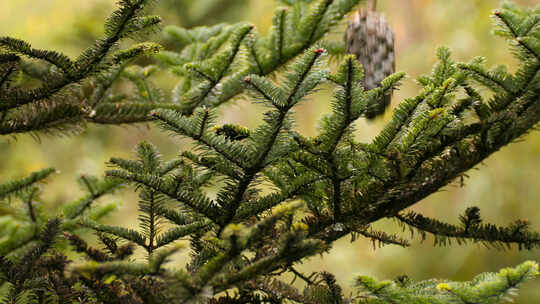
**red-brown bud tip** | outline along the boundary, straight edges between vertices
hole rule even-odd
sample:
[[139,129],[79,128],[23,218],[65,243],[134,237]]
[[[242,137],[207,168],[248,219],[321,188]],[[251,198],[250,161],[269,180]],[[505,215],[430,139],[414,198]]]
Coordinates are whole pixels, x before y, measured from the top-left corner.
[[251,77],[247,76],[249,77],[244,78],[244,82],[247,83],[249,83],[251,81]]
[[323,53],[324,53],[325,50],[323,48],[319,48],[314,51],[316,53],[314,54],[321,55]]

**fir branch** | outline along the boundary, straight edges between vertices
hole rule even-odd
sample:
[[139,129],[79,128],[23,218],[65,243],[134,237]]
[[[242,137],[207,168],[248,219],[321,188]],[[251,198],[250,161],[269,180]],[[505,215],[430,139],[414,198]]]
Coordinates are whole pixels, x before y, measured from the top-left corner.
[[[212,136],[206,131],[213,126],[209,122],[209,118],[212,114],[210,110],[206,108],[199,108],[189,119],[179,113],[174,111],[160,110],[154,111],[151,115],[158,120],[158,124],[164,129],[179,135],[186,136],[194,139],[199,145],[215,152],[228,161],[240,168],[245,168],[243,153],[244,148],[240,145],[227,143],[216,136]],[[197,126],[195,130],[194,126]]]
[[[294,71],[287,75],[289,90],[289,94],[287,98],[283,103],[284,107],[276,112],[272,113],[268,113],[276,119],[268,120],[269,128],[260,129],[250,138],[258,145],[257,150],[250,161],[250,165],[246,168],[244,176],[233,190],[232,199],[230,202],[222,202],[227,204],[227,213],[223,221],[227,225],[235,216],[242,202],[245,193],[257,174],[266,167],[267,158],[284,126],[288,112],[298,103],[300,99],[309,93],[324,78],[324,74],[311,73],[314,66],[320,63],[319,59],[324,53],[324,49],[313,49],[306,52],[298,61],[294,67]],[[249,78],[245,79],[249,82]]]
[[0,47],[8,51],[32,58],[39,59],[43,60],[52,64],[63,71],[64,74],[69,77],[73,76],[74,69],[73,68],[74,63],[65,55],[53,51],[41,50],[36,49],[32,48],[30,44],[22,40],[17,39],[8,37],[2,37],[0,40]]
[[76,64],[79,69],[79,75],[83,75],[89,73],[98,66],[109,53],[119,40],[120,40],[127,34],[126,30],[131,22],[140,14],[142,10],[152,2],[152,0],[136,0],[134,1],[124,0],[119,1],[119,9],[110,16],[105,25],[105,30],[106,38],[98,42],[92,47],[88,49],[77,59]]
[[386,281],[378,282],[376,280],[366,277],[361,277],[357,278],[355,284],[358,289],[358,294],[357,298],[371,304],[386,303],[401,303],[406,304],[411,303],[458,303],[462,304],[473,303],[497,303],[511,295],[511,291],[520,284],[537,276],[537,264],[533,262],[526,262],[513,269],[509,268],[502,270],[498,273],[490,273],[479,275],[469,282],[452,282],[437,280],[431,280],[415,283],[408,283],[404,286],[400,286],[397,282]]
[[395,235],[390,235],[382,231],[377,231],[365,229],[366,230],[353,230],[354,232],[359,234],[371,240],[373,245],[374,251],[377,247],[377,243],[380,247],[383,245],[397,245],[403,247],[409,247],[410,243],[406,240],[402,239]]
[[157,248],[154,243],[159,232],[161,224],[160,212],[161,212],[160,208],[163,203],[164,198],[159,196],[159,194],[149,189],[145,189],[141,191],[139,203],[139,225],[144,235],[148,241],[146,249],[150,255]]
[[31,189],[37,183],[41,182],[47,178],[52,174],[56,172],[56,170],[52,168],[48,168],[40,171],[35,172],[31,174],[27,177],[19,180],[14,180],[4,184],[0,184],[0,199],[5,199],[15,195],[19,194],[27,189]]
[[33,201],[35,198],[35,197],[39,191],[39,188],[33,187],[29,192],[26,198],[25,199],[28,211],[28,215],[30,219],[33,223],[37,223],[36,213],[34,209],[33,202]]
[[[192,83],[195,79],[188,77],[184,83],[188,89],[183,91],[182,99],[185,106],[183,113],[191,114],[198,105],[215,106],[221,105],[241,93],[244,88],[233,83],[251,74],[265,76],[277,70],[290,60],[295,58],[314,46],[348,13],[354,9],[361,0],[320,0],[316,4],[300,3],[292,8],[278,8],[273,18],[273,25],[268,36],[260,39],[254,34],[246,33],[245,45],[250,58],[239,58],[236,67],[228,73],[231,78],[223,78],[224,74],[214,77],[200,69],[195,70],[195,75],[203,75],[203,82],[197,85]],[[211,53],[219,58],[217,48],[214,41],[209,40],[207,44],[202,44],[200,58],[208,58]],[[186,30],[176,29],[173,33],[182,46],[186,44]],[[205,30],[221,42],[225,36],[223,32],[211,31],[211,29],[198,29],[195,33],[201,33]],[[232,59],[222,61],[220,70],[224,71],[232,64],[235,57],[226,57]],[[223,86],[217,99],[208,95],[219,85]],[[239,42],[233,35],[230,39],[230,45],[234,50],[238,50]],[[198,44],[199,39],[188,38],[187,42]],[[308,12],[303,18],[293,19],[304,12]],[[231,27],[240,29],[246,25],[238,24]],[[197,63],[197,65],[189,64],[189,70],[201,64]],[[182,62],[188,62],[192,59],[185,58]],[[178,58],[182,58],[185,54],[179,54]],[[172,33],[172,29],[168,29],[168,33]],[[254,31],[250,28],[250,32]]]
[[104,233],[108,233],[121,238],[132,242],[142,247],[146,248],[146,240],[145,236],[134,230],[125,228],[106,225],[100,224],[92,221],[88,219],[83,219],[78,222],[83,226],[91,228],[96,231]]
[[60,230],[61,221],[57,217],[48,221],[40,232],[38,238],[39,242],[34,246],[22,257],[20,262],[14,268],[16,273],[15,276],[17,281],[22,282],[29,276],[29,272],[32,271],[34,265],[38,260],[43,255],[51,248]]
[[156,118],[150,114],[160,109],[181,110],[180,106],[174,104],[164,103],[148,104],[150,103],[102,103],[95,107],[88,115],[88,120],[94,123],[107,125],[128,124],[153,121]]
[[[202,75],[209,84],[205,86],[201,91],[192,90],[186,93],[185,97],[194,98],[195,96],[195,101],[191,100],[189,102],[188,114],[196,108],[202,105],[208,105],[205,100],[221,81],[232,64],[240,51],[241,44],[243,43],[245,38],[254,27],[251,25],[241,25],[232,34],[230,40],[230,47],[218,53],[206,62],[187,64],[186,69],[195,71],[198,75]],[[219,69],[214,68],[219,65]]]
[[[4,108],[27,98],[62,90],[62,83],[76,84],[91,76],[103,75],[88,102],[66,90],[52,98],[3,111],[0,129],[7,133],[48,129],[68,131],[86,121],[112,123],[154,120],[170,133],[191,138],[198,148],[165,163],[155,148],[146,142],[137,147],[137,160],[110,159],[116,168],[106,175],[118,178],[101,181],[85,176],[81,181],[89,195],[63,210],[69,221],[51,220],[39,230],[40,217],[32,207],[32,192],[22,197],[30,216],[24,219],[38,232],[24,233],[27,250],[20,261],[0,260],[0,269],[8,282],[9,301],[71,301],[66,288],[90,297],[77,300],[101,303],[160,303],[164,302],[255,303],[294,301],[305,303],[344,303],[359,300],[370,303],[496,303],[522,282],[538,276],[538,265],[530,263],[495,274],[485,274],[466,284],[431,280],[413,284],[406,280],[381,282],[365,277],[358,278],[359,296],[349,301],[331,274],[323,273],[316,279],[299,274],[293,266],[310,256],[327,252],[334,241],[347,235],[363,236],[384,244],[409,245],[397,236],[369,229],[370,225],[385,217],[395,218],[421,232],[434,234],[438,245],[453,239],[485,243],[498,248],[514,243],[527,250],[540,244],[540,235],[528,231],[528,222],[518,221],[506,228],[482,223],[478,208],[470,208],[460,217],[461,225],[452,225],[414,213],[404,214],[400,212],[444,186],[504,146],[521,137],[536,126],[540,118],[538,40],[538,12],[508,7],[496,14],[502,24],[501,33],[510,40],[521,66],[513,76],[501,67],[487,71],[478,58],[468,65],[454,63],[447,48],[437,51],[440,61],[429,75],[417,79],[423,88],[418,96],[401,102],[384,130],[369,145],[354,140],[354,122],[361,116],[369,118],[385,111],[384,97],[402,81],[404,74],[390,75],[376,90],[362,90],[362,70],[352,57],[346,57],[338,72],[329,76],[320,59],[325,50],[312,45],[360,1],[350,0],[286,0],[287,8],[277,10],[269,37],[259,39],[254,29],[246,24],[189,30],[169,29],[182,46],[183,54],[165,53],[157,56],[184,80],[173,95],[181,104],[164,103],[163,94],[148,81],[156,66],[118,68],[105,75],[109,63],[120,64],[146,50],[156,50],[154,45],[144,45],[114,54],[112,50],[119,40],[156,24],[159,19],[141,14],[147,0],[120,0],[120,9],[107,21],[106,37],[72,63],[60,56],[36,50],[20,41],[8,41],[10,52],[23,56],[36,56],[58,65],[73,66],[70,76],[65,72],[39,70],[39,66],[22,67],[15,56],[0,56],[0,77],[21,68],[46,83],[35,91],[11,88],[3,79],[1,90]],[[117,188],[121,182],[134,183],[141,192],[139,203],[139,231],[96,223],[96,218],[111,210],[111,204],[100,209],[92,206],[94,200]],[[233,98],[245,85],[270,108],[261,126],[253,131],[235,125],[215,126],[216,111],[199,105],[215,107]],[[322,119],[317,137],[307,139],[294,131],[293,108],[328,78],[336,86],[332,114]],[[109,252],[94,249],[74,234],[64,233],[78,252],[83,253],[95,262],[79,264],[70,272],[65,272],[66,258],[60,255],[46,256],[60,231],[72,229],[73,222],[100,232],[99,238]],[[164,265],[179,248],[171,244],[183,238],[190,238],[193,252],[185,271],[170,271]],[[302,296],[280,283],[268,284],[260,281],[290,269],[309,284]],[[135,84],[133,102],[120,102],[121,96],[104,97],[114,81],[121,78]],[[31,190],[44,176],[0,185],[0,199]],[[127,260],[135,251],[132,242],[120,247],[116,238],[131,241],[147,251],[146,263]],[[279,84],[262,77],[293,59]],[[488,102],[470,84],[474,79],[494,92]],[[287,206],[283,203],[300,198],[307,204]],[[90,219],[80,217],[89,208]],[[305,218],[297,222],[301,207]]]
[[[494,11],[494,15],[506,28],[510,34],[510,37],[514,39],[523,49],[538,60],[540,60],[540,55],[538,49],[534,49],[529,46],[525,37],[530,36],[528,35],[521,36],[516,29],[516,24],[512,24],[510,20],[509,21],[511,12],[507,11],[499,10]],[[531,31],[533,28],[531,26]]]
[[[107,73],[111,68],[129,61],[135,57],[157,51],[160,47],[152,43],[140,44],[112,55],[112,51],[119,41],[128,36],[132,36],[160,22],[159,18],[141,16],[143,9],[152,1],[144,0],[119,2],[120,8],[109,18],[106,28],[106,38],[98,41],[88,49],[75,61],[58,52],[34,49],[24,41],[12,38],[6,37],[0,39],[0,48],[28,57],[44,61],[57,67],[58,71],[53,70],[40,73],[41,86],[34,89],[28,89],[20,87],[8,88],[0,90],[0,114],[2,118],[0,122],[0,134],[10,134],[43,131],[50,131],[70,132],[76,131],[71,125],[81,125],[95,117],[95,122],[110,123],[119,123],[148,121],[148,109],[141,115],[133,117],[134,112],[142,110],[136,105],[130,107],[129,113],[116,113],[116,120],[112,121],[111,115],[114,110],[109,109],[106,113],[102,113],[104,109],[93,109],[80,104],[85,97],[76,95],[80,92],[76,86],[95,76],[106,82],[96,90],[95,94],[90,98],[91,106],[96,106],[103,97],[106,90],[111,84],[111,80],[105,80],[99,77],[102,73]],[[9,68],[7,72],[1,74],[2,84],[7,81],[7,77],[12,73],[13,68]],[[107,120],[95,114],[104,114],[108,114]]]
[[312,285],[315,283],[308,277],[307,277],[303,274],[299,272],[293,267],[292,266],[287,269],[294,274],[296,280],[296,277],[298,277],[302,279],[308,285]]
[[112,170],[107,172],[108,176],[117,178],[128,182],[132,182],[143,185],[177,200],[182,203],[191,208],[195,211],[206,216],[209,219],[216,223],[220,223],[218,222],[220,212],[218,208],[205,196],[197,192],[191,190],[179,188],[179,190],[175,185],[169,184],[165,184],[159,181],[159,179],[154,176],[139,174],[127,174],[121,171]]
[[287,299],[299,303],[304,303],[304,297],[300,294],[298,290],[290,285],[279,280],[275,279],[266,278],[259,284],[258,288],[264,293],[269,294],[278,299]]
[[149,266],[152,274],[157,275],[164,272],[162,265],[170,261],[170,256],[178,252],[185,247],[181,245],[175,245],[177,246],[172,246],[168,248],[161,249],[153,253],[149,260]]
[[74,247],[76,252],[83,253],[88,257],[94,261],[98,262],[102,262],[112,260],[112,258],[105,253],[98,249],[90,247],[83,239],[76,235],[64,231],[64,237],[69,240],[70,244]]
[[[422,116],[418,113],[426,113],[426,104],[437,90],[432,87],[427,89],[416,98],[408,100],[395,111],[394,118],[370,146],[377,153],[383,152],[388,156],[378,158],[391,160],[390,164],[397,163],[400,174],[396,176],[389,175],[381,180],[366,181],[365,187],[382,187],[374,192],[372,188],[366,188],[358,198],[363,206],[371,206],[364,211],[361,223],[369,224],[386,216],[392,216],[449,183],[454,179],[473,167],[499,149],[523,135],[538,122],[538,93],[532,89],[531,84],[534,78],[513,77],[508,79],[516,89],[517,95],[511,95],[500,93],[494,88],[498,102],[507,106],[496,112],[486,112],[481,122],[468,125],[455,125],[447,120],[448,116]],[[331,220],[321,218],[318,224],[312,223],[311,230],[315,235],[334,225]],[[538,67],[530,62],[537,59],[525,59],[522,69],[530,69],[525,75],[534,74]],[[405,149],[398,153],[392,152],[391,147],[401,142]],[[353,220],[354,210],[344,212],[343,218]],[[435,70],[433,78],[444,79]],[[334,234],[331,238],[343,236],[343,233]],[[409,150],[410,155],[403,155],[405,150]],[[448,82],[437,80],[443,86]],[[393,172],[384,168],[382,172]],[[449,131],[450,126],[456,129]]]
[[311,240],[305,240],[294,233],[289,233],[282,237],[280,249],[277,253],[260,259],[237,273],[231,274],[227,276],[216,285],[218,286],[217,291],[222,291],[234,286],[240,282],[244,282],[261,274],[270,272],[284,264],[286,265],[300,259],[320,253],[322,250],[323,245],[319,241]]
[[67,219],[71,219],[72,220],[80,216],[87,210],[91,207],[94,202],[105,195],[110,194],[121,188],[123,185],[121,181],[112,179],[107,179],[103,181],[99,181],[93,177],[84,175],[80,176],[80,180],[86,188],[88,194],[80,199],[72,203],[67,205],[64,209],[64,213]]
[[205,230],[210,230],[212,227],[212,223],[209,221],[201,221],[195,222],[190,224],[169,229],[168,231],[162,234],[157,237],[155,247],[158,248],[167,245],[180,239],[188,236],[196,232],[205,232]]
[[95,276],[99,278],[103,278],[104,276],[112,274],[121,275],[125,275],[127,274],[135,276],[141,276],[148,275],[152,272],[146,264],[140,263],[121,261],[112,261],[108,262],[104,262],[98,263],[92,262],[80,265],[73,268],[73,271],[84,275],[85,274]]
[[425,217],[423,215],[412,212],[404,215],[397,215],[396,218],[403,223],[416,229],[421,233],[423,239],[425,239],[425,232],[432,234],[435,236],[434,245],[451,245],[451,239],[455,239],[459,245],[468,241],[479,242],[488,247],[492,247],[500,249],[509,248],[511,244],[516,244],[521,249],[525,249],[530,250],[535,247],[540,246],[540,234],[528,231],[528,224],[523,221],[518,221],[508,227],[500,227],[490,224],[483,224],[479,218],[479,214],[474,211],[478,209],[468,209],[466,215],[460,216],[462,226],[457,226],[449,224],[433,219]]

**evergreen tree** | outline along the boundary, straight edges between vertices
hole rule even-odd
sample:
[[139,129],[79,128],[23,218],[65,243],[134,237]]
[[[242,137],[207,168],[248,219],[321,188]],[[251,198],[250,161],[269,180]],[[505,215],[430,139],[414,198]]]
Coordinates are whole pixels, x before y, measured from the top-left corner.
[[[10,38],[0,38],[0,130],[6,135],[27,132],[70,132],[86,122],[114,124],[153,121],[169,134],[191,139],[196,148],[183,151],[179,157],[165,162],[152,144],[144,142],[137,147],[136,160],[112,158],[105,180],[83,175],[79,181],[89,194],[49,215],[39,208],[40,184],[56,171],[48,169],[0,185],[1,207],[11,214],[0,226],[3,236],[0,249],[0,303],[433,303],[499,303],[513,294],[515,288],[538,275],[538,264],[530,262],[495,273],[483,274],[466,283],[432,280],[414,283],[405,278],[380,282],[366,276],[355,279],[355,295],[347,298],[331,273],[300,274],[294,267],[306,258],[330,251],[334,241],[347,236],[368,238],[382,245],[410,246],[407,239],[371,228],[379,219],[390,218],[422,235],[433,234],[436,245],[480,243],[496,248],[514,247],[530,250],[540,246],[540,234],[529,231],[528,222],[519,220],[503,228],[483,221],[478,207],[466,209],[456,225],[407,211],[409,207],[448,184],[504,146],[534,129],[540,118],[540,9],[524,9],[508,4],[493,14],[499,24],[495,32],[508,40],[521,66],[514,75],[502,67],[487,69],[479,56],[468,63],[455,63],[445,47],[436,52],[440,60],[431,73],[417,79],[422,88],[417,96],[401,101],[387,125],[374,140],[365,144],[354,139],[355,121],[384,113],[389,95],[405,77],[404,73],[391,74],[375,88],[364,89],[364,71],[354,55],[344,55],[344,42],[326,40],[326,34],[359,5],[360,0],[287,0],[275,13],[271,32],[262,38],[251,24],[239,23],[189,29],[169,26],[165,31],[176,47],[155,55],[160,64],[180,78],[180,84],[168,95],[148,79],[159,67],[132,65],[134,57],[159,51],[159,45],[143,43],[122,51],[115,48],[119,40],[142,33],[160,20],[143,14],[150,1],[123,0],[106,24],[106,36],[75,60],[56,52],[32,49],[28,43]],[[130,183],[139,193],[139,230],[102,224],[100,219],[114,209],[113,205],[95,206],[94,201]],[[306,137],[295,130],[294,109],[325,82],[333,85],[332,112],[320,120],[318,136]],[[235,124],[217,125],[217,108],[244,92],[267,107],[263,122],[253,130]],[[166,266],[173,254],[184,249],[179,240],[189,240],[190,259],[183,269]],[[116,93],[110,86],[121,78],[136,85],[131,97]],[[278,277],[288,271],[305,283],[302,292]],[[80,233],[89,230],[96,233],[101,248],[91,246]],[[341,62],[335,73],[328,70],[330,56]],[[138,247],[147,254],[141,260],[131,257]],[[73,251],[85,257],[73,262],[66,255]],[[479,86],[492,90],[489,99],[479,93]],[[45,61],[43,66],[21,57]]]

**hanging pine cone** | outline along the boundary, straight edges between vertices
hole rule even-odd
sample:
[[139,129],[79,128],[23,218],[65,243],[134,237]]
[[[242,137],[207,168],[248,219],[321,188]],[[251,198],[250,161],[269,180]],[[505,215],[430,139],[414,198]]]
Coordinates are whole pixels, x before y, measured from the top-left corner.
[[[383,79],[395,72],[394,33],[392,29],[387,22],[385,17],[375,11],[375,1],[371,1],[370,8],[362,8],[355,14],[352,17],[348,24],[345,40],[346,48],[346,52],[355,55],[363,66],[365,72],[364,89],[369,90],[378,87]],[[389,105],[391,100],[391,94],[385,96],[383,104],[369,106],[365,116],[372,118],[384,112],[385,107]]]

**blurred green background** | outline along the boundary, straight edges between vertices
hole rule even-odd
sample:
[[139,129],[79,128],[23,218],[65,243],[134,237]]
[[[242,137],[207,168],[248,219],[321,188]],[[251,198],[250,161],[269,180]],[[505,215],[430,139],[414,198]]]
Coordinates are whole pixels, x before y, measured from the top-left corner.
[[[490,64],[506,64],[515,70],[515,63],[503,40],[490,34],[492,27],[490,12],[501,4],[496,0],[446,1],[441,0],[381,0],[379,6],[396,30],[397,69],[408,73],[410,77],[393,99],[393,106],[406,97],[412,96],[418,91],[413,78],[430,71],[435,59],[435,48],[441,45],[450,46],[457,61],[467,61],[477,55],[485,56]],[[43,137],[37,139],[27,135],[14,138],[0,138],[0,182],[51,165],[61,171],[50,181],[45,194],[48,201],[59,205],[80,195],[74,179],[81,172],[102,176],[110,156],[130,157],[136,144],[144,139],[156,144],[167,158],[178,154],[184,142],[171,138],[150,125],[103,127],[90,126],[80,137]],[[299,268],[307,272],[324,270],[333,272],[348,292],[354,274],[370,275],[383,279],[391,279],[405,273],[415,280],[438,277],[460,280],[468,280],[478,273],[515,265],[527,259],[540,260],[540,250],[518,252],[516,248],[504,252],[487,249],[480,245],[433,248],[431,238],[422,243],[416,238],[411,248],[385,247],[374,251],[371,242],[359,240],[351,244],[349,239],[340,240],[330,254],[309,260]],[[517,219],[529,219],[534,230],[540,230],[540,213],[537,206],[540,198],[540,134],[536,132],[526,136],[524,141],[505,148],[469,174],[464,187],[455,184],[417,204],[414,209],[429,216],[453,222],[469,206],[478,204],[486,221],[505,225]],[[75,56],[96,37],[101,34],[103,21],[113,8],[115,0],[1,0],[0,5],[0,36],[12,36],[30,41],[34,47],[56,49]],[[270,25],[275,2],[271,0],[221,0],[209,1],[163,0],[155,7],[156,13],[164,17],[165,23],[189,26],[227,21],[248,20],[258,26],[260,32],[265,33]],[[322,92],[304,104],[297,112],[298,125],[306,135],[314,135],[318,118],[329,109],[329,92]],[[262,109],[243,101],[237,101],[221,109],[223,121],[240,123],[252,127],[258,123]],[[124,191],[112,199],[123,204],[112,221],[128,226],[137,224],[126,220],[136,218],[136,195],[131,191]],[[389,112],[385,117],[369,123],[361,120],[358,124],[358,138],[368,140],[375,136],[390,117]],[[526,285],[515,303],[540,303],[540,280]],[[377,228],[400,232],[399,227],[393,222],[377,222]],[[532,6],[537,4],[539,0],[520,0],[519,4]],[[337,28],[334,34],[337,38],[343,35],[343,28]],[[170,88],[173,84],[169,80],[162,85]],[[213,2],[219,5],[206,7],[205,3]]]

